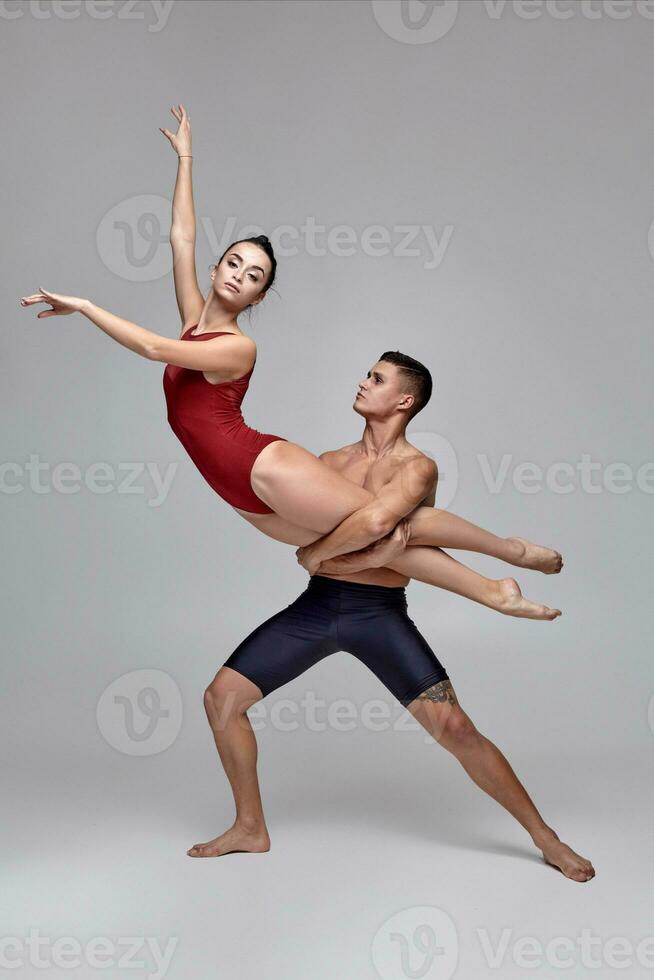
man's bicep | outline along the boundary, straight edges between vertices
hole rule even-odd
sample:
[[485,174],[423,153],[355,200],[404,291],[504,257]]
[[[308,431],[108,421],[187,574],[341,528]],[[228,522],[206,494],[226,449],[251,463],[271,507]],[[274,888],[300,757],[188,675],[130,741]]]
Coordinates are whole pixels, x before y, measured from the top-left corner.
[[376,498],[376,506],[380,515],[384,515],[386,524],[390,526],[391,519],[396,523],[416,508],[419,504],[423,502],[434,486],[436,481],[437,471],[435,463],[426,456],[419,460],[413,461],[400,468],[391,481],[380,490]]

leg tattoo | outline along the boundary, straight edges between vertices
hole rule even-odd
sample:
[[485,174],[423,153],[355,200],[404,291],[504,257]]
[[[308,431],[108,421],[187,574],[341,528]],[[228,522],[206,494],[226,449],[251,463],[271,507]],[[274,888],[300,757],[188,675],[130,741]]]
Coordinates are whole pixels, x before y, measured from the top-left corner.
[[447,701],[450,705],[454,706],[458,703],[451,683],[448,678],[433,685],[417,696],[417,700],[428,700],[438,702],[443,702]]

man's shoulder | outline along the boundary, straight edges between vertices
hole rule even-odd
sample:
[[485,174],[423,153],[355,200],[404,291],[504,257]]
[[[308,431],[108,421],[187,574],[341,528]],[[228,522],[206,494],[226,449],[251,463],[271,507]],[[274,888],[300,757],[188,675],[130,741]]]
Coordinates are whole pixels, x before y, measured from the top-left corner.
[[321,453],[319,457],[321,460],[329,465],[336,466],[345,461],[355,450],[359,443],[354,443],[332,450]]
[[417,479],[426,486],[430,487],[434,484],[438,477],[438,469],[437,465],[433,459],[416,449],[414,453],[409,455],[398,465],[393,478],[395,482],[403,482],[407,476],[413,479]]

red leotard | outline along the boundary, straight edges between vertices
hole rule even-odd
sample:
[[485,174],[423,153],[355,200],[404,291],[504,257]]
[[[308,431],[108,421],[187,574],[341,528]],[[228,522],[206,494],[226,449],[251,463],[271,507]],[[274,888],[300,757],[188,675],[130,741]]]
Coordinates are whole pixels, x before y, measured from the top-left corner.
[[[240,407],[247,390],[254,367],[240,378],[215,384],[208,381],[201,370],[195,370],[168,364],[164,370],[163,383],[170,425],[200,472],[216,492],[228,503],[243,510],[259,514],[274,513],[253,491],[249,477],[255,460],[264,447],[276,440],[288,441],[276,435],[261,433],[244,422]],[[182,336],[182,340],[196,340],[231,333],[226,331],[203,332],[197,335],[189,333],[197,324],[193,324]]]

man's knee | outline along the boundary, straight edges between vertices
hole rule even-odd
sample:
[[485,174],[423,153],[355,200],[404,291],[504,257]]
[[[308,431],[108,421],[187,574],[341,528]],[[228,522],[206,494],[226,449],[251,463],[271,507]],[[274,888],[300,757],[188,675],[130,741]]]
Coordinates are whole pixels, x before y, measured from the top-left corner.
[[261,696],[259,689],[249,680],[235,671],[222,666],[204,692],[204,705],[208,715],[213,717],[218,713],[224,717],[244,714]]
[[481,737],[480,733],[470,718],[457,703],[449,711],[444,721],[442,734],[439,740],[442,745],[450,751],[467,747],[476,743]]

